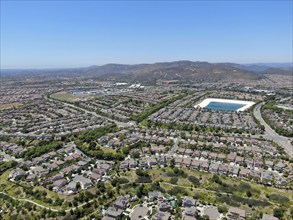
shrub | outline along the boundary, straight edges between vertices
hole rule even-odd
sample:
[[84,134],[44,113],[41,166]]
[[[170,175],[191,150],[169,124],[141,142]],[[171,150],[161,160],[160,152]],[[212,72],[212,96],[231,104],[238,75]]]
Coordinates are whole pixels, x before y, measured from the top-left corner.
[[178,178],[177,177],[173,177],[170,179],[170,183],[173,184],[177,184],[178,180]]
[[284,210],[280,208],[275,208],[273,212],[273,215],[278,218],[280,219],[281,218],[284,216]]
[[219,212],[222,213],[227,213],[228,212],[228,208],[225,206],[219,206],[218,209]]
[[200,180],[197,178],[193,176],[188,176],[188,179],[193,185],[198,186],[200,184]]
[[178,196],[179,194],[183,195],[187,195],[187,193],[185,189],[181,187],[177,186],[168,191],[169,194],[172,195]]
[[152,181],[152,179],[148,176],[138,176],[138,178],[134,181],[137,183],[151,183]]
[[277,202],[278,203],[283,204],[289,202],[289,198],[288,198],[285,196],[284,196],[277,194],[271,194],[269,197],[270,200],[273,201]]
[[115,178],[117,179],[113,179],[111,182],[111,183],[114,187],[118,185],[123,184],[129,183],[129,180],[125,178]]

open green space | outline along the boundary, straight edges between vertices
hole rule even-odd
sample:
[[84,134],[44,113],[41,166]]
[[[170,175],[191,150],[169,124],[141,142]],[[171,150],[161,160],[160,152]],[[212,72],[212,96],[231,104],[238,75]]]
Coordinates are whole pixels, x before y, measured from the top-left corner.
[[[254,219],[262,213],[273,214],[273,210],[282,207],[285,211],[284,219],[290,219],[290,211],[293,206],[293,190],[278,189],[234,178],[215,175],[209,173],[198,171],[176,168],[171,168],[167,167],[148,170],[140,172],[132,170],[119,172],[120,178],[125,178],[129,180],[129,187],[122,188],[125,193],[138,193],[146,196],[148,191],[161,191],[176,197],[191,196],[205,204],[215,204],[219,207],[224,206],[228,206],[238,207],[243,209],[250,213],[252,217],[248,219]],[[140,184],[142,180],[146,180],[144,184]],[[143,187],[143,189],[139,189],[139,187]]]
[[72,94],[71,93],[62,91],[63,92],[58,92],[51,95],[49,96],[53,99],[56,99],[62,101],[68,102],[72,102],[72,103],[78,100],[78,98]]

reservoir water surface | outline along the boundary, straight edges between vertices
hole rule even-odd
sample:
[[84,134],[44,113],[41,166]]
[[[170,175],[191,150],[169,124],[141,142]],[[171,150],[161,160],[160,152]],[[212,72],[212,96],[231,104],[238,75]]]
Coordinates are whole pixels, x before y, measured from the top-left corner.
[[206,106],[204,107],[212,110],[221,110],[236,111],[246,105],[244,104],[240,104],[224,102],[216,102],[212,101]]

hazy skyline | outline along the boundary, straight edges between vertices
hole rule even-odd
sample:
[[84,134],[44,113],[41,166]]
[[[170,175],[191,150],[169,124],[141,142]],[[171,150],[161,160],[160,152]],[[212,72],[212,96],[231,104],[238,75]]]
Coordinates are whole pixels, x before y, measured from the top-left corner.
[[130,64],[182,60],[217,62],[251,63],[268,62],[292,62],[292,1],[236,1],[217,2],[213,1],[203,2],[198,1],[176,2],[136,2],[132,1],[118,2],[68,1],[59,2],[55,1],[48,2],[26,1],[1,1],[1,68],[43,68],[74,67],[117,63]]

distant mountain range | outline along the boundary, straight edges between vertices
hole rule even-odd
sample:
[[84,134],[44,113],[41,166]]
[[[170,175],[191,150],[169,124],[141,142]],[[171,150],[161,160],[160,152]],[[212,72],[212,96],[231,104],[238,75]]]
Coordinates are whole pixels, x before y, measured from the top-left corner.
[[246,64],[224,63],[192,62],[193,61],[176,61],[172,62],[163,62],[151,64],[138,64],[134,65],[114,64],[108,64],[100,66],[92,66],[84,68],[56,69],[30,70],[1,70],[1,77],[18,75],[19,76],[35,76],[58,77],[87,77],[96,78],[102,80],[132,81],[149,82],[155,82],[158,80],[178,80],[182,82],[193,81],[199,82],[210,81],[219,81],[223,80],[227,81],[232,80],[257,80],[263,78],[267,74],[292,74],[292,63],[280,64]]
[[87,69],[84,69],[84,71],[87,75],[94,76],[99,76],[100,79],[105,80],[120,80],[131,79],[134,81],[154,82],[158,80],[178,80],[182,82],[189,81],[195,81],[199,82],[204,81],[215,81],[241,78],[242,79],[257,79],[260,77],[259,75],[246,70],[237,64],[223,63],[217,64],[213,64],[206,62],[177,61],[176,61],[174,62],[166,62],[151,64],[127,65],[114,64],[110,64],[98,67],[91,67]]
[[278,74],[292,74],[293,63],[259,63],[255,64],[243,64],[242,66],[247,70],[249,70],[255,72],[261,73]]

